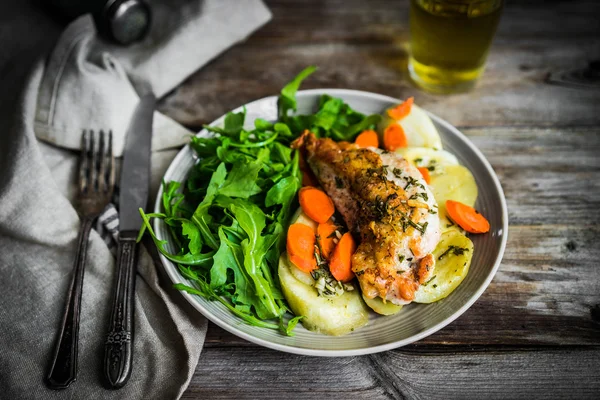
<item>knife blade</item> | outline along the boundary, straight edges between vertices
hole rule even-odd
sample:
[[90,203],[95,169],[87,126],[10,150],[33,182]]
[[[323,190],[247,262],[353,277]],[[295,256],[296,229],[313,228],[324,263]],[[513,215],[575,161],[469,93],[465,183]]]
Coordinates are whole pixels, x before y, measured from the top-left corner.
[[105,342],[104,373],[108,386],[112,388],[122,388],[130,378],[133,365],[133,348],[134,334],[133,330],[134,298],[137,254],[136,240],[142,221],[138,209],[146,206],[149,190],[152,123],[156,100],[152,93],[141,95],[140,101],[134,112],[127,132],[120,181],[119,210],[119,235],[115,281],[112,298],[112,306],[107,337]]

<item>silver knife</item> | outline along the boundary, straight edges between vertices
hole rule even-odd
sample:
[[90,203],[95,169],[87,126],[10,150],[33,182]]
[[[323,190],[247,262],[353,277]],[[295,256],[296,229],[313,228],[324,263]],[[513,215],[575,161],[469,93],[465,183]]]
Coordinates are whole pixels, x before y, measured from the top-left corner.
[[127,133],[121,171],[119,203],[119,234],[117,264],[108,334],[105,343],[104,372],[109,388],[122,388],[127,382],[132,372],[134,334],[133,329],[134,299],[137,253],[136,239],[142,222],[138,209],[146,206],[149,191],[152,123],[156,100],[154,95],[150,93],[142,95],[130,123]]

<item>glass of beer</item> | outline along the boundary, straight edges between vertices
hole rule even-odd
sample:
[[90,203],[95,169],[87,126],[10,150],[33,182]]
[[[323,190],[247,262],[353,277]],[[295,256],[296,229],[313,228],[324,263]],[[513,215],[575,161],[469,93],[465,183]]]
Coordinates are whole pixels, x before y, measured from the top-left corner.
[[411,0],[410,13],[410,43],[409,74],[414,83],[425,90],[436,93],[455,93],[471,90],[482,73],[491,43],[499,21],[503,5],[503,0]]

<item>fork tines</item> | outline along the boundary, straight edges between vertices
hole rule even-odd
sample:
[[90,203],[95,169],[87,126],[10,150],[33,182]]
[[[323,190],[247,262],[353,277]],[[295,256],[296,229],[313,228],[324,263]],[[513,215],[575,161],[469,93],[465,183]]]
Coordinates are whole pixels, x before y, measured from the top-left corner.
[[[107,132],[100,130],[97,134],[92,130],[83,130],[82,139],[82,147],[79,176],[79,189],[82,194],[91,191],[105,193],[109,191],[114,185],[115,174],[114,173],[114,158],[112,150],[112,131]],[[108,136],[108,141],[105,137]]]

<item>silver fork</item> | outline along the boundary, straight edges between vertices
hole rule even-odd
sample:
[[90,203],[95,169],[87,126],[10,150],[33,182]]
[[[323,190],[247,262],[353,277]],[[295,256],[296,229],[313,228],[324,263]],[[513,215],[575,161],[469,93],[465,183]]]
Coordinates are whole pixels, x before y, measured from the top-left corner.
[[74,261],[72,278],[67,296],[65,309],[49,372],[46,379],[47,386],[53,389],[64,389],[77,379],[77,369],[78,339],[81,299],[88,240],[91,227],[96,218],[110,201],[114,190],[115,177],[114,158],[112,152],[112,130],[107,133],[100,131],[97,140],[93,130],[84,130],[82,136],[82,148],[78,181],[79,191],[76,206],[81,219],[76,256]]

